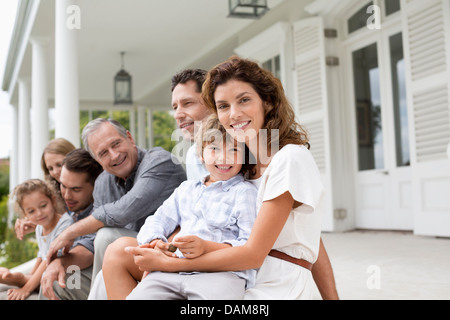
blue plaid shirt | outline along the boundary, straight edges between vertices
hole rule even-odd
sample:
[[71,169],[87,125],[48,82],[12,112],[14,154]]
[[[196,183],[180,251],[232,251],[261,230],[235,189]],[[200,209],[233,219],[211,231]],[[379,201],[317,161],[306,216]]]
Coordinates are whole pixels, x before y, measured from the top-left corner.
[[[184,181],[158,209],[154,215],[148,217],[137,235],[138,244],[148,243],[155,239],[160,239],[167,242],[167,237],[180,225],[180,231],[177,236],[186,235],[195,235],[203,239],[219,243],[227,243],[233,246],[241,246],[247,241],[256,217],[256,201],[257,189],[252,183],[245,181],[243,175],[239,174],[226,181],[218,181],[207,187],[204,183],[205,179],[195,181],[189,180]],[[257,272],[253,269],[233,273],[247,280],[247,287],[252,286]],[[177,255],[182,256],[178,249]]]

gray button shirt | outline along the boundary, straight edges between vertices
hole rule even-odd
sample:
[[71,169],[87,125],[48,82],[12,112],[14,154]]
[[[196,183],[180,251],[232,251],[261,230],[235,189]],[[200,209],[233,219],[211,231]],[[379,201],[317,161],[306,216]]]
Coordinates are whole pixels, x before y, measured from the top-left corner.
[[137,164],[131,175],[125,181],[105,171],[96,179],[95,186],[93,194],[94,198],[94,206],[93,217],[110,227],[123,227],[132,230],[139,231],[145,220],[148,216],[153,214],[157,209],[173,192],[186,178],[186,174],[182,166],[172,159],[172,154],[159,147],[155,147],[148,151],[138,148],[138,159]]
[[[77,246],[79,245],[83,246],[91,252],[94,253],[94,242],[96,233],[93,233],[85,235],[76,238],[72,247],[72,248]],[[72,212],[72,218],[74,218],[75,222],[79,221],[90,215],[93,209],[93,204],[90,204],[87,208],[78,215],[75,218]]]

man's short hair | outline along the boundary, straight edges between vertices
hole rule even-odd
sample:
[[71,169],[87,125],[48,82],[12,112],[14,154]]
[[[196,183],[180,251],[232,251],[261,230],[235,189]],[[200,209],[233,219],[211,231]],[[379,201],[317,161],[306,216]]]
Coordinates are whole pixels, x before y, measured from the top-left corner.
[[173,91],[175,87],[179,84],[184,84],[192,80],[196,82],[197,86],[197,92],[201,93],[202,87],[203,84],[206,78],[207,71],[202,69],[186,69],[179,72],[173,76],[171,81],[172,83],[171,91]]
[[87,173],[87,180],[91,185],[95,185],[95,181],[98,176],[103,170],[102,166],[93,158],[87,150],[79,148],[68,153],[65,157],[62,164],[66,169],[72,172],[81,173]]
[[83,129],[82,134],[82,138],[84,146],[91,156],[95,159],[95,156],[90,148],[88,144],[88,139],[90,135],[91,135],[101,127],[104,123],[108,123],[112,125],[117,131],[119,134],[126,138],[127,138],[127,130],[117,121],[112,119],[100,118],[96,118],[98,119],[91,120]]

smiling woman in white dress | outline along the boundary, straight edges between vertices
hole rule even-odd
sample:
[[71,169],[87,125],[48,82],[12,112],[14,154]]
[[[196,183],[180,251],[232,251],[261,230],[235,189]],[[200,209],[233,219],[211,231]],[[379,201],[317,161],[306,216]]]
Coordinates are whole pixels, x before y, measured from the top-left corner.
[[320,244],[321,220],[324,198],[324,189],[321,183],[319,171],[309,150],[308,138],[306,132],[295,120],[295,114],[286,97],[280,81],[269,72],[261,68],[254,62],[234,56],[210,70],[204,84],[202,93],[205,103],[216,112],[222,125],[239,141],[244,141],[256,160],[256,167],[252,179],[259,188],[257,203],[258,215],[247,243],[243,246],[228,248],[209,253],[193,259],[178,259],[169,257],[156,250],[135,250],[135,262],[142,270],[176,272],[196,270],[201,271],[229,271],[259,268],[256,284],[246,292],[245,299],[312,299],[315,285],[311,273],[312,264],[317,260]]

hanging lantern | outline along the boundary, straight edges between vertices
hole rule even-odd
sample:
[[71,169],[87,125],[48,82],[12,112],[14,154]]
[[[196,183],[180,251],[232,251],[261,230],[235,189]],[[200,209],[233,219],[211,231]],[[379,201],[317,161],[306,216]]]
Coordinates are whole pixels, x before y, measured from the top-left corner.
[[259,18],[265,14],[269,9],[267,5],[267,0],[229,0],[229,17],[250,18]]
[[122,63],[121,70],[115,75],[114,80],[114,105],[125,104],[132,104],[132,78],[128,72],[124,70],[124,56],[125,52],[121,52],[121,59]]

